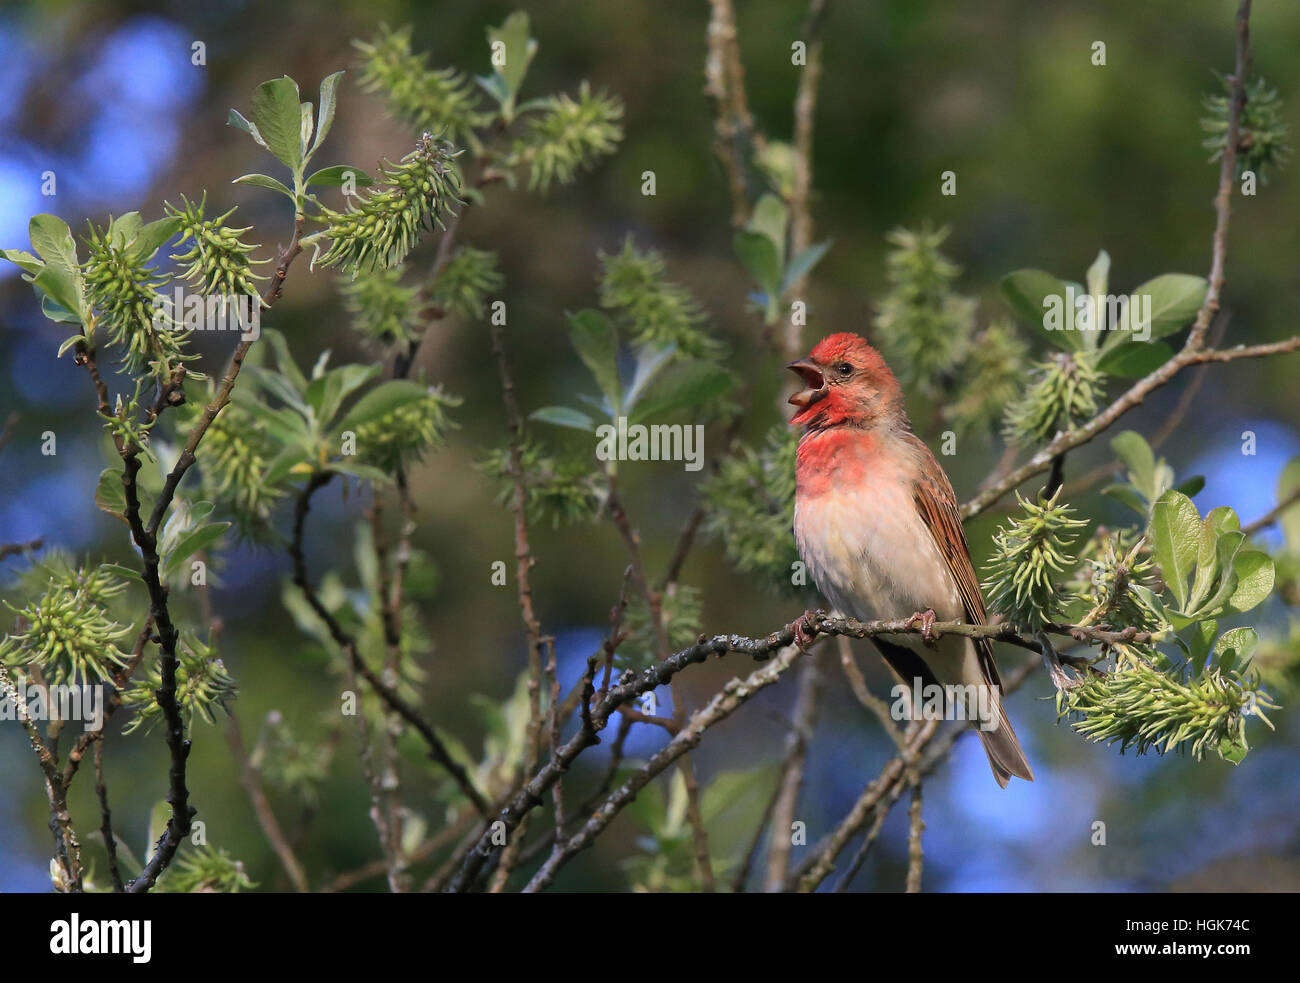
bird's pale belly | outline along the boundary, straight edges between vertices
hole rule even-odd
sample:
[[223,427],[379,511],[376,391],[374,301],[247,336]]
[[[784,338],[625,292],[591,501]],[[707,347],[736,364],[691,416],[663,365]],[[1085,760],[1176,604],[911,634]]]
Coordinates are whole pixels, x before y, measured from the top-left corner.
[[955,584],[931,534],[916,509],[910,488],[875,482],[859,493],[833,489],[817,496],[800,495],[796,503],[794,529],[799,552],[818,588],[840,612],[863,620],[903,618],[932,607],[940,621],[962,619],[964,609]]

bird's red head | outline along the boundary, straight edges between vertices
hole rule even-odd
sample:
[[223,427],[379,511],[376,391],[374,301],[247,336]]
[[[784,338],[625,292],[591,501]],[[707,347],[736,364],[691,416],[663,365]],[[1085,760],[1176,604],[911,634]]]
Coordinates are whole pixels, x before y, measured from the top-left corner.
[[863,426],[896,421],[903,412],[901,387],[879,353],[860,336],[850,333],[836,333],[826,337],[815,346],[807,358],[790,363],[787,367],[798,374],[807,386],[789,398],[789,402],[799,408],[790,423],[816,429],[823,429],[844,424]]

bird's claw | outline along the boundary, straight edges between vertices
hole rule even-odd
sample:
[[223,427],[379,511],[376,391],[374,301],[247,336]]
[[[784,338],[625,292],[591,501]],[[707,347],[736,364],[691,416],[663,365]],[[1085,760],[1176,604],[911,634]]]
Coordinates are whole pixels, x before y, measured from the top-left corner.
[[906,627],[910,628],[919,623],[921,627],[921,635],[925,644],[929,647],[934,647],[937,637],[933,627],[936,620],[936,613],[932,608],[922,612],[915,613],[907,619]]
[[791,625],[794,635],[794,641],[802,653],[808,654],[811,646],[817,640],[817,633],[814,629],[812,620],[815,615],[813,611],[807,610]]

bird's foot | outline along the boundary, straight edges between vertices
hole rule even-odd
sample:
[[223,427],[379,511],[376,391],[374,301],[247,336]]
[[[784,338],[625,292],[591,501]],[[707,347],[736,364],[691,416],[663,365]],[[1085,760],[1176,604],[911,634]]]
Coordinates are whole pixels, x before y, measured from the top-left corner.
[[791,626],[794,633],[794,642],[802,652],[807,654],[811,646],[817,639],[817,633],[813,627],[813,622],[816,612],[807,609]]
[[906,627],[910,628],[919,623],[921,627],[921,635],[925,644],[930,647],[934,647],[937,637],[933,627],[936,620],[936,612],[931,608],[923,612],[914,613],[907,619]]

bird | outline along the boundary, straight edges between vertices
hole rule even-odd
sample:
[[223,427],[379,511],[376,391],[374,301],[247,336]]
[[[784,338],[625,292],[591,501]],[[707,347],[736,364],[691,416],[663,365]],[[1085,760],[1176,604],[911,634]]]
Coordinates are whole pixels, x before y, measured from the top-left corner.
[[971,687],[980,689],[946,689],[945,712],[957,715],[952,705],[965,694],[984,693],[995,708],[977,728],[996,781],[1004,789],[1012,776],[1033,782],[1033,774],[1001,701],[1001,683],[990,639],[932,632],[935,620],[986,624],[987,616],[951,482],[929,448],[912,432],[899,383],[877,350],[858,334],[843,332],[823,337],[807,357],[787,364],[806,386],[788,399],[797,408],[790,425],[804,427],[797,446],[794,533],[801,561],[824,597],[840,614],[860,620],[907,619],[909,627],[920,622],[923,631],[874,636],[871,640],[889,666],[910,686]]

